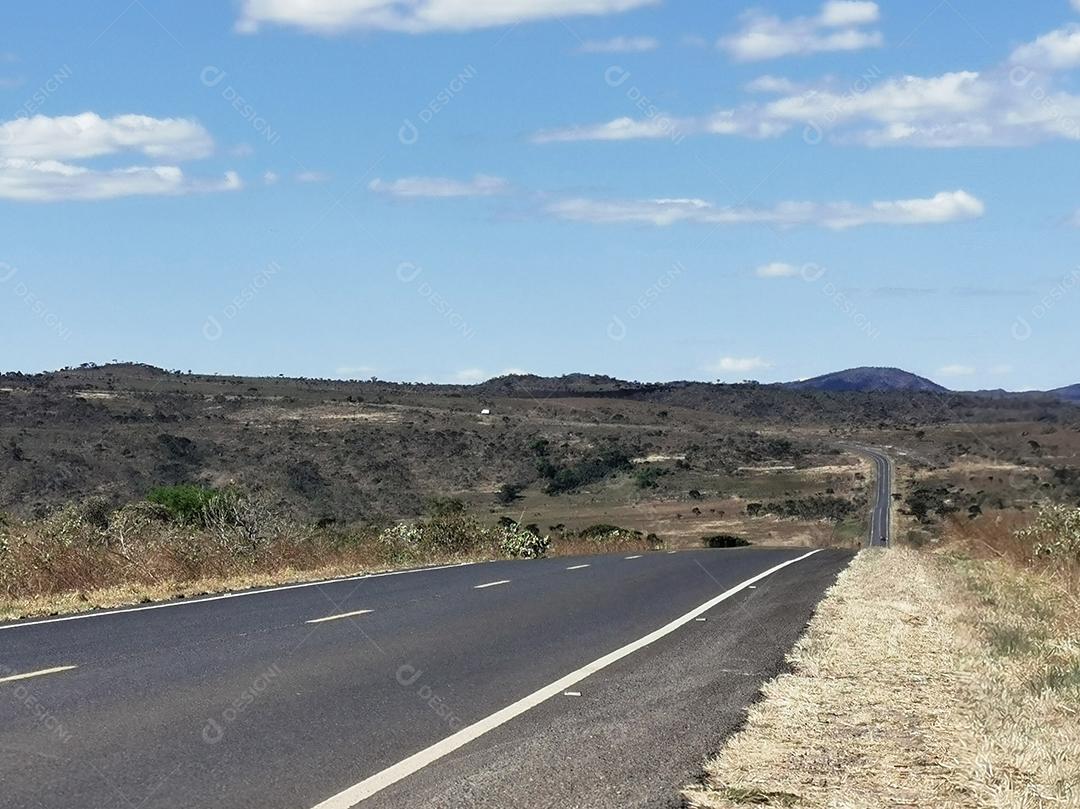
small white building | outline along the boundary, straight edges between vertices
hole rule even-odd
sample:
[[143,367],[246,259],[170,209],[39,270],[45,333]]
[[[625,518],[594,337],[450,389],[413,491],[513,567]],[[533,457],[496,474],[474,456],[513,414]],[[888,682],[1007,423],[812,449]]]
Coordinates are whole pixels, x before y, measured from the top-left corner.
[[489,408],[485,408],[481,410],[480,415],[484,416],[488,416],[491,415],[491,411]]

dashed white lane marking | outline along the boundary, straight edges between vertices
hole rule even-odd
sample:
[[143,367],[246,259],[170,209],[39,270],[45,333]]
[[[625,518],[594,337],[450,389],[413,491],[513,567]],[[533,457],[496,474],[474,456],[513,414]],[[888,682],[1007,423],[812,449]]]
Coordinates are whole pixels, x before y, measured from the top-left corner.
[[775,566],[738,584],[671,622],[639,639],[596,660],[485,718],[461,730],[319,803],[314,809],[351,809],[364,800],[407,777],[553,697],[561,694],[579,682],[637,651],[672,633],[722,602],[730,598],[749,586],[787,567],[810,557],[819,552],[815,550]]
[[578,564],[580,565],[575,565],[567,567],[566,570],[570,571],[582,569],[587,568],[591,566],[590,564]]
[[0,677],[0,684],[10,682],[28,679],[41,676],[72,670],[79,667],[76,665],[67,665],[37,671]]
[[564,691],[562,696],[575,697],[580,697],[582,696],[581,692],[575,691]]
[[700,617],[695,619],[696,622],[705,622],[708,620],[707,619],[703,617]]
[[627,556],[623,559],[630,560],[642,558],[642,555],[630,555],[632,556]]
[[278,586],[240,592],[234,592],[157,604],[84,613],[25,622],[0,625],[0,631],[24,628],[33,626],[102,617],[121,614],[179,607],[222,600],[231,599],[346,582],[436,571],[485,563],[458,563],[449,565],[436,566],[397,571],[389,571]]
[[481,589],[507,584],[512,580],[500,580],[498,581],[490,582],[478,585],[475,585],[473,589]]
[[343,619],[367,614],[372,612],[374,610],[366,609],[335,615],[305,621],[306,624],[315,624]]

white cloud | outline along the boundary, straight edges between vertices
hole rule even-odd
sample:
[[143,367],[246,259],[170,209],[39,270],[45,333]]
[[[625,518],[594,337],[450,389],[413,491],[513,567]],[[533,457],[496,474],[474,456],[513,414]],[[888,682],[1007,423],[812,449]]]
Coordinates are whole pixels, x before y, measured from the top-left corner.
[[880,11],[876,2],[871,2],[867,0],[830,0],[824,4],[819,19],[821,25],[829,27],[838,27],[871,24],[878,21],[880,17]]
[[193,120],[177,118],[160,119],[142,115],[123,115],[107,118],[91,112],[71,116],[51,117],[40,115],[0,123],[0,198],[23,201],[101,200],[127,196],[171,195],[240,189],[243,184],[236,172],[228,171],[221,180],[191,179],[176,165],[161,164],[98,168],[74,163],[101,157],[132,154],[157,160],[186,160],[205,157],[213,151],[213,140],[205,129]]
[[757,267],[754,273],[761,278],[781,278],[794,277],[799,275],[799,269],[792,264],[781,262],[774,262]]
[[263,176],[263,180],[264,184],[268,186],[276,184],[280,178],[276,172],[272,171],[266,171]]
[[838,51],[853,51],[882,46],[884,39],[879,31],[865,30],[861,27],[876,22],[879,15],[876,3],[859,0],[831,0],[824,4],[817,17],[799,17],[787,20],[753,11],[744,14],[744,25],[740,31],[719,41],[718,46],[736,60],[746,62],[773,59],[786,56]]
[[749,82],[745,87],[747,91],[752,93],[783,94],[795,92],[797,89],[797,85],[787,78],[763,75]]
[[298,182],[304,184],[322,183],[328,181],[330,176],[322,172],[308,170],[297,173],[294,178]]
[[623,117],[601,124],[552,130],[536,133],[531,140],[537,144],[588,141],[613,141],[670,138],[682,131],[681,123],[674,119],[662,116],[639,120]]
[[990,373],[994,375],[1008,375],[1014,373],[1014,366],[1010,364],[1004,363],[995,365],[990,368]]
[[867,225],[906,225],[937,224],[975,219],[984,215],[984,205],[980,200],[963,190],[941,192],[930,198],[872,202],[868,206],[849,203],[782,202],[772,208],[718,207],[699,199],[660,199],[633,201],[606,201],[581,198],[562,200],[547,205],[547,212],[560,219],[601,224],[645,224],[661,227],[683,222],[720,225],[767,224],[779,226],[816,225],[838,230]]
[[[1042,77],[1027,68],[1006,66],[985,74],[969,70],[928,77],[904,76],[879,80],[871,71],[853,87],[838,87],[829,80],[763,103],[752,103],[702,116],[670,119],[682,134],[709,134],[771,139],[795,131],[812,144],[826,138],[837,144],[876,147],[899,146],[930,148],[985,146],[1023,146],[1056,139],[1080,141],[1080,96],[1056,90],[1050,77]],[[624,140],[662,137],[665,133],[658,121],[621,118],[611,122],[543,132],[534,139],[540,143],[564,140]],[[771,79],[752,89],[769,87]]]
[[459,31],[584,15],[596,16],[621,12],[656,4],[658,0],[245,0],[236,29],[244,33],[253,33],[265,24],[292,26],[313,32],[331,34],[348,30],[369,29],[416,33],[444,30]]
[[[652,139],[678,134],[711,134],[761,139],[799,133],[811,145],[826,139],[837,145],[929,148],[1026,146],[1053,140],[1080,141],[1080,95],[1067,91],[1055,71],[1080,67],[1080,23],[1072,23],[1017,48],[1007,61],[986,71],[955,71],[933,76],[885,76],[872,67],[848,85],[832,79],[797,85],[785,79],[764,75],[746,85],[748,93],[780,96],[766,102],[754,100],[707,114],[644,119],[620,118],[609,122],[545,131],[534,137],[535,142]],[[847,21],[871,21],[877,7],[871,3],[827,4],[817,17],[785,22],[759,15],[748,18],[748,29],[786,30],[795,23],[807,30],[836,31],[825,22],[840,23]],[[762,53],[771,47],[789,48],[789,41],[760,31],[741,44]]]
[[624,53],[640,53],[656,50],[659,46],[658,40],[652,37],[644,36],[631,37],[620,36],[605,40],[591,40],[583,42],[578,50],[583,53],[617,54]]
[[1080,66],[1080,24],[1072,23],[1041,36],[1032,42],[1023,45],[1014,50],[1010,60],[1015,64],[1028,67],[1032,69],[1064,70]]
[[954,377],[973,376],[978,370],[971,366],[960,364],[949,364],[938,369],[937,374],[942,377]]
[[177,118],[159,119],[141,115],[122,115],[106,119],[91,111],[72,116],[51,117],[40,115],[15,119],[0,124],[0,158],[23,158],[33,160],[57,160],[84,159],[126,152],[137,152],[151,158],[184,160],[206,157],[213,151],[213,141],[208,132],[194,120]]
[[129,196],[152,195],[175,195],[203,192],[237,190],[243,186],[236,172],[227,172],[222,180],[189,180],[180,168],[173,166],[133,167],[105,170],[97,170],[53,160],[41,161],[18,159],[0,159],[0,198],[13,200],[42,202],[72,200],[98,200]]
[[727,356],[705,366],[705,370],[711,373],[720,374],[745,373],[772,367],[771,363],[759,357],[733,357]]
[[369,183],[369,189],[374,192],[385,194],[399,198],[451,198],[492,196],[506,192],[510,186],[504,178],[482,175],[478,175],[469,181],[461,181],[447,178],[431,177],[409,177],[388,181],[378,178]]

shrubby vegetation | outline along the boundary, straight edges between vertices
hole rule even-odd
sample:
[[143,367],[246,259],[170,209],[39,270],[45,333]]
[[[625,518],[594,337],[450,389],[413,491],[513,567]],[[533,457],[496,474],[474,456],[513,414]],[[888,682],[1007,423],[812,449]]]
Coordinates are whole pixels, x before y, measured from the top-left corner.
[[586,485],[603,480],[618,472],[627,471],[632,468],[630,455],[619,447],[609,447],[585,458],[561,465],[551,460],[547,452],[547,445],[544,441],[539,447],[538,452],[537,470],[541,478],[545,481],[544,491],[551,496],[574,491]]
[[702,538],[702,544],[708,548],[723,548],[746,547],[752,545],[749,541],[742,537],[729,534],[718,534]]
[[[61,508],[41,519],[22,520],[5,516],[0,520],[0,612],[25,599],[122,587],[126,593],[153,593],[157,599],[177,593],[200,592],[198,582],[214,581],[209,587],[218,589],[302,578],[306,570],[328,575],[404,565],[417,565],[490,558],[537,559],[555,550],[552,540],[535,525],[521,525],[508,517],[491,526],[472,517],[458,499],[437,497],[428,503],[428,518],[382,526],[340,526],[332,522],[300,523],[240,489],[175,486],[155,489],[145,499],[116,508],[103,498],[90,498]],[[597,525],[579,534],[558,533],[558,553],[602,552],[609,547],[658,547],[659,538],[609,525]]]
[[1080,508],[1076,508],[1059,505],[1054,505],[1043,508],[1030,526],[1017,532],[1017,539],[1030,546],[1032,552],[1035,556],[1073,563],[1080,563]]
[[806,497],[766,503],[755,502],[747,504],[747,514],[752,517],[767,514],[789,519],[841,521],[859,509],[859,504],[843,498],[829,495],[812,495]]

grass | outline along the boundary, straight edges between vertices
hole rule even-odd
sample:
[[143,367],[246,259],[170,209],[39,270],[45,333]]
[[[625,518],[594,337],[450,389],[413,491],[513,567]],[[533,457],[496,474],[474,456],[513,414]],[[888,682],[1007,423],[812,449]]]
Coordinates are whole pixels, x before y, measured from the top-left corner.
[[[83,505],[62,511],[45,520],[0,522],[0,621],[129,605],[420,566],[492,560],[526,555],[522,542],[507,543],[508,528],[485,526],[464,514],[441,515],[415,524],[396,525],[382,531],[368,526],[345,529],[304,525],[277,518],[250,504],[222,519],[219,509],[210,509],[208,520],[176,519],[159,511],[160,504],[139,503],[113,512]],[[554,537],[546,554],[556,556],[650,549],[655,542],[626,532],[616,537],[583,538],[572,534]]]
[[763,700],[751,708],[746,725],[707,766],[706,784],[685,790],[690,806],[711,809],[766,805],[802,807],[893,806],[978,807],[1080,807],[1080,605],[1070,564],[1047,566],[1014,541],[1012,531],[999,526],[973,526],[942,554],[903,549],[864,551],[841,576],[820,605],[806,633],[788,657],[792,670],[764,686]]

